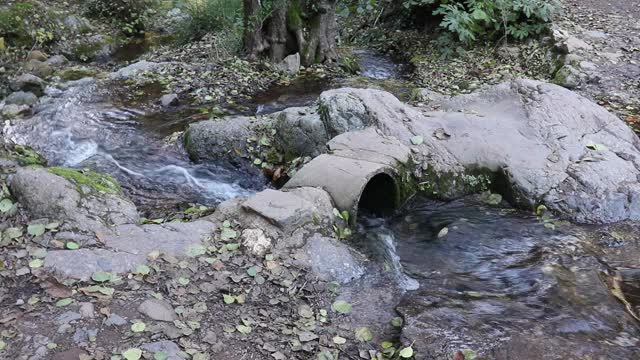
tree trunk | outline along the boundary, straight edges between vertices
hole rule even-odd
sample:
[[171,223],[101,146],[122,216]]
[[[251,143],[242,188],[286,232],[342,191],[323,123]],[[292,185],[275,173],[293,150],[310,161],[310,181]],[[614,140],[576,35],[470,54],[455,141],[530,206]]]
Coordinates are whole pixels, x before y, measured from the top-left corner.
[[262,24],[261,13],[262,7],[261,0],[243,0],[244,10],[244,36],[243,40],[244,46],[244,50],[248,58],[254,60],[265,50],[265,43],[262,34]]
[[250,59],[254,59],[260,56],[267,56],[273,61],[280,61],[289,55],[300,52],[303,64],[323,63],[336,61],[338,57],[336,41],[337,32],[336,15],[337,0],[273,0],[268,14],[261,0],[244,0],[244,46],[245,52]]
[[310,30],[309,41],[307,46],[303,53],[303,60],[305,64],[333,62],[338,59],[336,40],[337,33],[336,10],[337,0],[321,0],[316,2],[316,6],[317,10],[312,19],[310,25]]
[[288,55],[286,49],[286,45],[288,32],[287,25],[287,17],[289,6],[289,0],[273,0],[273,9],[269,20],[268,33],[268,41],[270,45],[270,57],[272,61],[279,61]]

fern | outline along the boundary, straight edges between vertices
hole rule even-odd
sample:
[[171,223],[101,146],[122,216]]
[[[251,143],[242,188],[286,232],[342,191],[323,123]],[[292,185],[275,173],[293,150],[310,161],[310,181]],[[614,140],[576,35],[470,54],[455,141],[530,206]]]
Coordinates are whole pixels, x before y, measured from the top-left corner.
[[404,0],[404,8],[411,10],[416,7],[437,6],[432,14],[442,18],[439,26],[450,33],[455,34],[458,41],[468,45],[480,39],[497,39],[508,37],[520,40],[542,33],[559,7],[558,0]]

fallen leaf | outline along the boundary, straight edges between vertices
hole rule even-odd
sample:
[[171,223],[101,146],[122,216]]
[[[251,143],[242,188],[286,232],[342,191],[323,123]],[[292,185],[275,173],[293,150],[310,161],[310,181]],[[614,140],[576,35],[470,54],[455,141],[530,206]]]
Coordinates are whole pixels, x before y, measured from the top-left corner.
[[122,356],[127,360],[138,360],[140,359],[142,355],[142,351],[139,349],[135,348],[131,348],[122,353]]
[[331,307],[333,311],[337,312],[341,314],[346,314],[350,313],[352,309],[352,305],[347,302],[343,300],[339,300],[335,302],[334,302]]

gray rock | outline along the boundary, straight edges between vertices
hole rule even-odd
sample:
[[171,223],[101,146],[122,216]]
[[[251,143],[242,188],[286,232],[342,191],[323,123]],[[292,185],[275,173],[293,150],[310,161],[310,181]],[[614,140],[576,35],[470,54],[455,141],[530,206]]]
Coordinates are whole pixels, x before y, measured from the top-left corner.
[[138,74],[154,70],[160,66],[162,66],[162,63],[150,62],[144,60],[129,65],[120,69],[117,71],[109,74],[109,78],[112,79],[126,80],[134,77]]
[[252,124],[253,119],[248,117],[233,117],[231,118],[226,118],[222,121],[210,120],[190,124],[184,134],[185,147],[192,159],[197,160],[214,160],[229,159],[234,162],[237,155],[233,149],[238,149],[246,155],[247,139],[253,135]]
[[[245,210],[255,213],[259,215],[286,233],[290,233],[306,224],[314,221],[314,218],[318,220],[327,216],[326,209],[330,207],[331,203],[327,195],[324,200],[325,204],[322,208],[307,199],[292,192],[285,192],[269,189],[261,192],[247,199],[242,205]],[[318,191],[322,192],[322,190],[315,189],[312,191]]]
[[85,350],[78,348],[74,348],[69,350],[53,354],[52,360],[80,360],[82,356],[89,356],[87,352]]
[[34,105],[38,101],[38,97],[34,94],[30,92],[18,91],[9,95],[5,100],[5,104],[25,105],[30,106]]
[[56,325],[60,325],[67,324],[71,322],[76,321],[82,318],[81,314],[80,313],[68,311],[56,317],[54,321],[55,321]]
[[83,17],[75,15],[70,15],[65,18],[63,22],[65,27],[74,33],[84,33],[92,31],[94,29],[89,20]]
[[100,193],[85,187],[79,187],[68,180],[52,173],[42,168],[21,168],[11,177],[10,186],[13,193],[27,210],[34,216],[38,217],[56,219],[66,222],[68,227],[93,234],[97,232],[108,233],[111,226],[129,223],[136,223],[139,218],[135,205],[118,193]]
[[5,118],[10,119],[27,116],[31,114],[31,108],[27,105],[8,104],[2,108],[2,114]]
[[163,95],[160,100],[161,103],[163,107],[177,106],[179,103],[179,99],[177,94],[166,94],[168,95]]
[[300,70],[301,62],[301,58],[299,53],[295,53],[297,54],[290,55],[286,57],[282,61],[282,62],[278,64],[278,69],[290,75],[296,75]]
[[58,276],[84,281],[88,281],[95,272],[99,271],[110,272],[118,274],[133,272],[139,264],[146,264],[146,256],[129,254],[101,249],[81,249],[77,250],[59,250],[49,251],[45,259],[44,269]]
[[54,55],[46,61],[50,66],[57,68],[67,64],[69,62],[67,58],[65,56],[61,55]]
[[40,78],[46,78],[53,74],[53,69],[48,63],[38,60],[32,59],[27,62],[24,67],[25,71],[30,74],[34,75]]
[[[441,111],[411,108],[386,92],[368,89],[338,89],[325,92],[320,97],[324,124],[331,135],[375,126],[387,137],[393,137],[415,150],[412,156],[419,165],[414,171],[426,187],[432,187],[440,197],[455,197],[482,189],[480,178],[468,173],[467,169],[483,169],[506,184],[502,194],[514,203],[530,209],[541,203],[574,221],[593,223],[640,219],[640,140],[622,121],[596,104],[572,92],[557,86],[529,80],[517,80],[488,88],[480,92],[440,101]],[[336,178],[340,168],[347,173],[355,173],[367,168],[362,160],[323,155],[305,166],[314,171],[300,170],[287,186],[314,186],[323,188],[339,182]],[[370,132],[362,132],[340,143],[345,156],[360,157],[360,145],[348,148],[349,143],[367,145],[369,149],[384,148],[384,136],[375,141]],[[278,211],[259,207],[261,211],[275,218]],[[261,203],[279,203],[277,196]],[[337,204],[343,198],[330,192]],[[413,146],[412,138],[420,136],[420,142]],[[367,137],[366,141],[356,142],[358,136]],[[306,177],[304,181],[295,180],[297,176]]]
[[165,340],[166,341],[161,341],[150,343],[144,344],[140,346],[142,349],[151,353],[164,352],[167,356],[166,360],[184,360],[180,355],[181,351],[180,347],[174,342]]
[[205,237],[213,232],[215,226],[207,221],[200,220],[186,223],[176,222],[171,222],[163,224],[150,224],[146,225],[128,224],[117,226],[112,233],[106,235],[104,239],[104,245],[109,248],[130,254],[141,255],[145,256],[156,250],[172,256],[183,256],[187,254],[190,248],[201,244]]
[[82,302],[84,303],[80,303],[79,313],[83,319],[90,319],[94,318],[95,313],[95,309],[93,303],[89,302]]
[[559,44],[557,45],[560,51],[565,54],[569,54],[578,52],[582,50],[590,50],[594,47],[582,40],[574,36],[569,36]]
[[572,66],[568,65],[565,65],[556,72],[553,82],[559,85],[569,89],[574,89],[582,84],[582,76],[580,72]]
[[609,36],[605,33],[601,31],[591,30],[589,31],[585,31],[584,34],[585,35],[588,37],[593,39],[604,40],[608,39]]
[[110,314],[108,318],[105,320],[104,324],[108,326],[123,326],[127,324],[128,323],[126,319],[116,314]]
[[10,88],[15,91],[19,91],[32,92],[38,96],[42,96],[46,85],[45,81],[38,77],[30,74],[23,74],[10,82]]
[[311,156],[314,157],[326,151],[326,143],[329,139],[326,129],[317,112],[309,108],[290,108],[278,113],[274,114],[274,126],[276,130],[275,144],[280,152],[284,154],[286,160],[291,160],[297,157]]
[[172,322],[177,318],[174,310],[172,306],[166,301],[153,298],[146,300],[138,307],[138,311],[143,314],[154,320],[159,321]]
[[599,67],[595,64],[591,62],[586,61],[582,61],[579,63],[580,67],[584,70],[591,71],[596,71],[598,68]]
[[109,59],[116,49],[115,42],[111,37],[106,35],[97,34],[90,36],[82,36],[63,42],[59,43],[59,52],[71,60],[86,62],[97,61],[106,61]]
[[298,259],[305,266],[309,267],[318,278],[325,281],[336,281],[340,283],[347,283],[354,279],[361,277],[364,273],[364,269],[361,263],[362,259],[357,259],[358,256],[354,254],[348,245],[344,243],[331,238],[325,237],[316,234],[307,240],[305,247],[301,250]]

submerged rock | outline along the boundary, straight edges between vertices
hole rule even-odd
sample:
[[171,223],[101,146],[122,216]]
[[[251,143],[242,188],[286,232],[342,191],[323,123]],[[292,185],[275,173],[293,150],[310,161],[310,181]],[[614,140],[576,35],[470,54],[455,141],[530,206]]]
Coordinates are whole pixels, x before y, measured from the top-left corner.
[[16,118],[24,116],[28,116],[31,112],[30,106],[21,104],[20,105],[16,104],[8,104],[2,108],[1,113],[5,118],[10,119]]
[[38,102],[38,97],[34,94],[30,92],[18,91],[9,95],[5,100],[6,105],[7,104],[24,105],[31,106]]
[[11,81],[10,85],[11,89],[15,91],[19,91],[32,92],[38,96],[42,96],[46,85],[45,81],[38,77],[31,74],[22,74],[12,81]]

